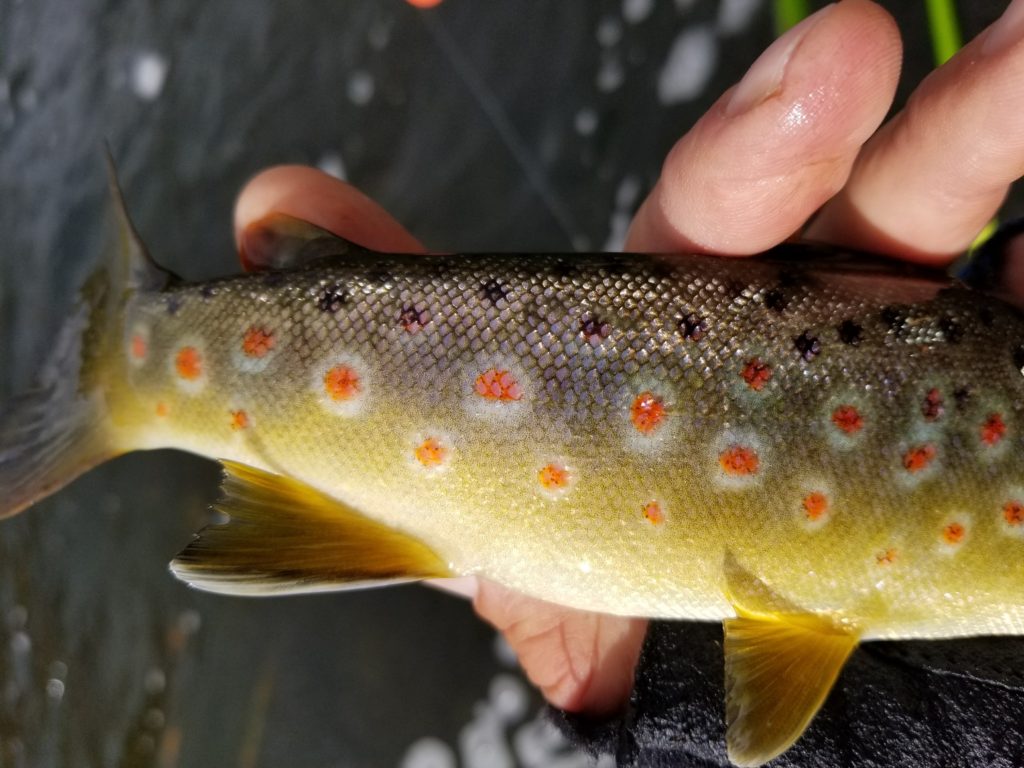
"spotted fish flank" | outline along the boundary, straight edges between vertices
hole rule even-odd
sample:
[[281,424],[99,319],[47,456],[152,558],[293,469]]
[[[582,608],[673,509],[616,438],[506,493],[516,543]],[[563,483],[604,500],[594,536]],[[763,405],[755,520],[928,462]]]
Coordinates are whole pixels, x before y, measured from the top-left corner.
[[[271,260],[276,269],[194,286],[168,278],[135,246],[95,279],[126,275],[89,314],[79,353],[50,361],[47,381],[0,430],[0,512],[12,514],[105,459],[138,448],[176,447],[225,460],[224,498],[218,506],[232,521],[203,531],[173,564],[177,575],[201,588],[230,593],[280,593],[475,573],[534,597],[581,609],[622,615],[724,621],[730,750],[757,732],[757,763],[785,749],[812,716],[855,644],[869,639],[1024,633],[1024,318],[1014,306],[931,272],[821,261],[794,244],[754,260],[633,254],[440,256],[371,254],[298,221],[265,223],[286,230],[295,249]],[[780,702],[755,681],[760,671],[789,686],[800,721],[750,720]],[[68,336],[82,332],[80,316],[69,321]]]

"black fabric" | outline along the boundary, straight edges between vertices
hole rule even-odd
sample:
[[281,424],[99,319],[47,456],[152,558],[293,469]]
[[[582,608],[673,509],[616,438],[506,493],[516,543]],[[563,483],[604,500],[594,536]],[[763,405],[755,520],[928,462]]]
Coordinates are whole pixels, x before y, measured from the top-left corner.
[[[1024,767],[1024,638],[983,638],[956,640],[864,643],[854,652],[821,711],[800,740],[788,751],[769,764],[774,767],[899,766],[957,768],[961,766],[1011,768]],[[617,721],[597,722],[551,709],[549,717],[572,742],[593,752],[615,754],[619,768],[656,766],[693,767],[726,766],[722,645],[722,626],[708,623],[652,622],[644,645],[628,710]]]

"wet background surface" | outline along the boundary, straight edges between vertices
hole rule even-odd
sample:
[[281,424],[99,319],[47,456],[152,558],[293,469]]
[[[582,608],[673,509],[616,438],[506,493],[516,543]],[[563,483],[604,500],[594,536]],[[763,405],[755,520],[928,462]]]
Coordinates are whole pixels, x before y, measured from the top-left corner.
[[[618,248],[632,212],[655,179],[666,150],[773,39],[771,4],[762,0],[565,0],[489,3],[449,0],[429,11],[395,0],[254,3],[247,0],[0,0],[0,396],[27,386],[81,280],[99,255],[106,197],[100,146],[109,140],[137,226],[161,263],[195,280],[237,271],[230,229],[231,202],[245,179],[266,164],[312,163],[360,185],[432,248],[478,250]],[[204,522],[218,476],[213,463],[168,451],[126,457],[99,469],[25,515],[0,524],[0,766],[169,766],[586,765],[532,719],[539,704],[491,632],[458,600],[419,587],[262,601],[223,598],[192,593],[167,574],[166,563]],[[890,3],[910,41],[901,99],[932,65],[923,3]],[[964,35],[970,37],[997,15],[1001,2],[960,3]]]

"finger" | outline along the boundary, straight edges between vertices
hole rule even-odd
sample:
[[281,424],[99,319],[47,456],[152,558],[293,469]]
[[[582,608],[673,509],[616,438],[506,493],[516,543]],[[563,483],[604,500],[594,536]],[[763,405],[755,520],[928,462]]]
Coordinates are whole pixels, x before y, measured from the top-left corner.
[[647,624],[644,620],[578,611],[527,597],[481,578],[474,605],[478,613],[501,631],[515,651],[526,674],[553,706],[598,717],[617,713],[627,701]]
[[859,149],[882,121],[894,95],[902,50],[896,25],[884,10],[866,0],[847,0],[823,9],[790,30],[765,51],[737,86],[728,91],[672,150],[663,167],[662,176],[636,216],[626,244],[629,250],[662,251],[694,250],[740,254],[756,253],[785,239],[844,184]]
[[423,252],[425,248],[381,207],[354,187],[311,167],[301,166],[277,166],[261,172],[248,182],[240,194],[235,205],[234,225],[236,242],[240,248],[244,248],[243,237],[248,227],[271,213],[283,213],[304,220],[368,248],[383,252]]
[[1011,182],[1024,173],[1024,110],[1020,110],[1020,95],[1024,90],[1024,1],[1016,0],[998,21],[922,82],[903,110],[868,143],[854,167],[849,183],[838,197],[827,205],[809,230],[807,235],[931,263],[942,263],[964,250],[997,210]]

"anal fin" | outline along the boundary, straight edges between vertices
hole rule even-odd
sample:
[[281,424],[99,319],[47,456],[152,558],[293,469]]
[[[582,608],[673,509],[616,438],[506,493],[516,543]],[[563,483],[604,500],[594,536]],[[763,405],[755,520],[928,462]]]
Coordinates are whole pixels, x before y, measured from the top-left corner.
[[[737,591],[749,599],[759,591],[770,596],[770,591],[765,585],[737,567],[734,561],[726,569],[731,578],[732,597],[737,617],[724,620],[727,739],[729,759],[738,766],[759,766],[785,751],[799,738],[824,702],[846,661],[858,642],[860,634],[857,629],[840,624],[827,616],[796,610],[777,610],[780,600],[771,598],[742,604],[736,598]],[[754,580],[759,589],[743,582]]]
[[230,594],[262,595],[335,590],[431,578],[452,576],[445,563],[427,546],[411,536],[370,519],[333,498],[297,480],[225,460],[221,499],[214,508],[230,517],[229,523],[206,527],[170,565],[176,576],[201,590]]

